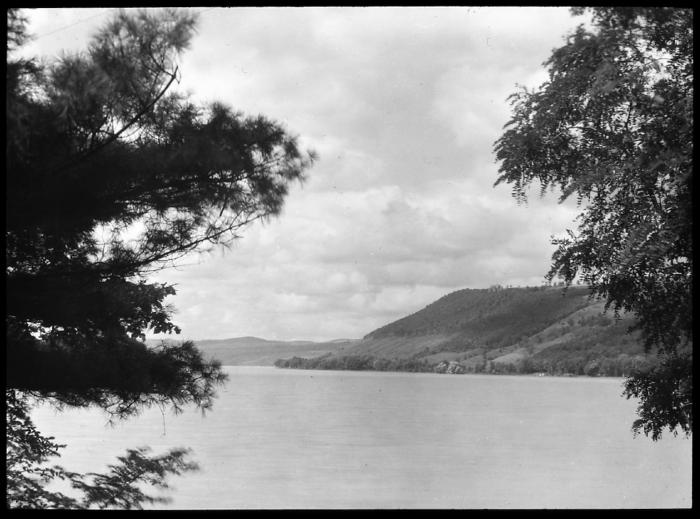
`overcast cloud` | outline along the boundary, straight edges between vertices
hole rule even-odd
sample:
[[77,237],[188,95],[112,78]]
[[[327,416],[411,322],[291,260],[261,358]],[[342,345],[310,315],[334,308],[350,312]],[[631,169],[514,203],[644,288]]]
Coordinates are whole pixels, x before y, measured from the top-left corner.
[[[256,8],[200,9],[199,30],[181,61],[182,88],[200,102],[220,100],[247,114],[263,114],[281,122],[320,157],[303,185],[293,186],[281,217],[264,224],[253,224],[230,249],[189,257],[179,268],[162,272],[154,279],[176,283],[178,294],[169,300],[177,309],[174,320],[183,330],[181,338],[212,339],[252,335],[272,340],[358,338],[382,325],[420,309],[441,296],[462,288],[484,288],[494,284],[538,285],[543,282],[553,250],[549,237],[574,227],[575,204],[558,205],[556,194],[540,199],[535,193],[526,206],[517,206],[507,185],[493,186],[498,171],[491,148],[510,115],[506,98],[518,85],[537,86],[546,78],[542,63],[581,20],[570,15],[567,8]],[[38,37],[25,51],[50,57],[62,50],[83,49],[89,35],[108,18],[109,9],[45,9],[31,11],[30,31]]]

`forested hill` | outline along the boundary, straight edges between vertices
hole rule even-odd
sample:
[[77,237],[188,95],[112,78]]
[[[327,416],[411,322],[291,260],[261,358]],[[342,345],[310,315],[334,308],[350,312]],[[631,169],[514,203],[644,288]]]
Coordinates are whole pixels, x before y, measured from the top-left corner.
[[456,335],[464,341],[476,341],[485,345],[504,346],[512,344],[541,330],[575,311],[590,305],[588,289],[583,287],[571,287],[564,293],[561,288],[542,287],[510,288],[497,287],[489,289],[464,289],[449,294],[430,304],[422,310],[384,326],[366,335],[364,339],[377,339],[394,336],[405,337],[436,334]]
[[327,369],[359,369],[419,371],[480,372],[543,372],[553,374],[598,374],[620,376],[646,361],[646,355],[636,333],[626,333],[635,320],[625,314],[617,320],[611,312],[603,313],[603,302],[589,299],[589,290],[584,287],[570,287],[565,293],[561,287],[541,287],[507,288],[496,287],[489,289],[467,289],[454,292],[416,312],[371,332],[360,341],[340,350],[311,359],[297,358],[279,359],[276,366]]

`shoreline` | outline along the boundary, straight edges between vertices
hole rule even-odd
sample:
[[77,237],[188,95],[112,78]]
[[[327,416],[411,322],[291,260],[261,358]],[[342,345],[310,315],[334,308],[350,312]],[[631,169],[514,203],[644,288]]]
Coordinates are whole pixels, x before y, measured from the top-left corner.
[[515,372],[511,373],[483,372],[446,373],[431,371],[414,371],[392,370],[346,369],[302,368],[300,367],[282,367],[268,364],[264,365],[241,364],[231,365],[221,365],[225,368],[267,368],[284,371],[328,373],[376,373],[399,374],[432,375],[482,376],[517,377],[542,378],[557,379],[586,379],[595,380],[608,379],[625,380],[628,376],[588,375],[562,374],[517,373]]

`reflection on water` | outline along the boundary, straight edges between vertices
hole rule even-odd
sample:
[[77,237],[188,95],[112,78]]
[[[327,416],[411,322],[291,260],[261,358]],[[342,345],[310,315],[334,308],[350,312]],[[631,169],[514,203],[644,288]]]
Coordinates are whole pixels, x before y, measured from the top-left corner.
[[655,443],[643,436],[633,438],[630,430],[636,404],[621,397],[621,379],[561,378],[514,376],[460,375],[282,370],[266,367],[227,367],[231,379],[206,417],[191,409],[178,417],[155,410],[111,428],[105,426],[106,418],[97,410],[74,410],[58,414],[49,408],[38,408],[33,415],[40,430],[67,445],[60,463],[72,471],[99,471],[130,447],[149,445],[156,454],[177,446],[191,446],[201,471],[171,479],[173,501],[167,508],[626,508],[691,507],[691,440],[669,436]]

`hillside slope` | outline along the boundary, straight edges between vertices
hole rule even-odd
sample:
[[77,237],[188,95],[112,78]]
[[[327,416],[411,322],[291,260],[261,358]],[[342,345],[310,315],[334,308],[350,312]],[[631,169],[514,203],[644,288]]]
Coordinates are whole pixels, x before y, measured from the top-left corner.
[[564,293],[561,288],[543,287],[522,288],[466,289],[451,293],[415,313],[388,324],[366,335],[362,340],[339,351],[329,353],[314,359],[284,359],[277,362],[277,366],[331,369],[366,369],[422,371],[479,372],[531,372],[622,375],[644,362],[645,354],[637,335],[626,333],[635,320],[625,314],[618,320],[610,313],[603,313],[603,302],[589,299],[589,290],[584,287],[571,287]]
[[564,294],[561,289],[545,287],[490,289],[467,289],[454,292],[430,304],[420,311],[391,323],[368,334],[364,339],[375,339],[391,336],[420,336],[435,333],[457,336],[464,340],[470,340],[486,345],[505,346],[513,343],[522,337],[527,337],[577,310],[589,305],[588,290],[582,287],[572,287]]

